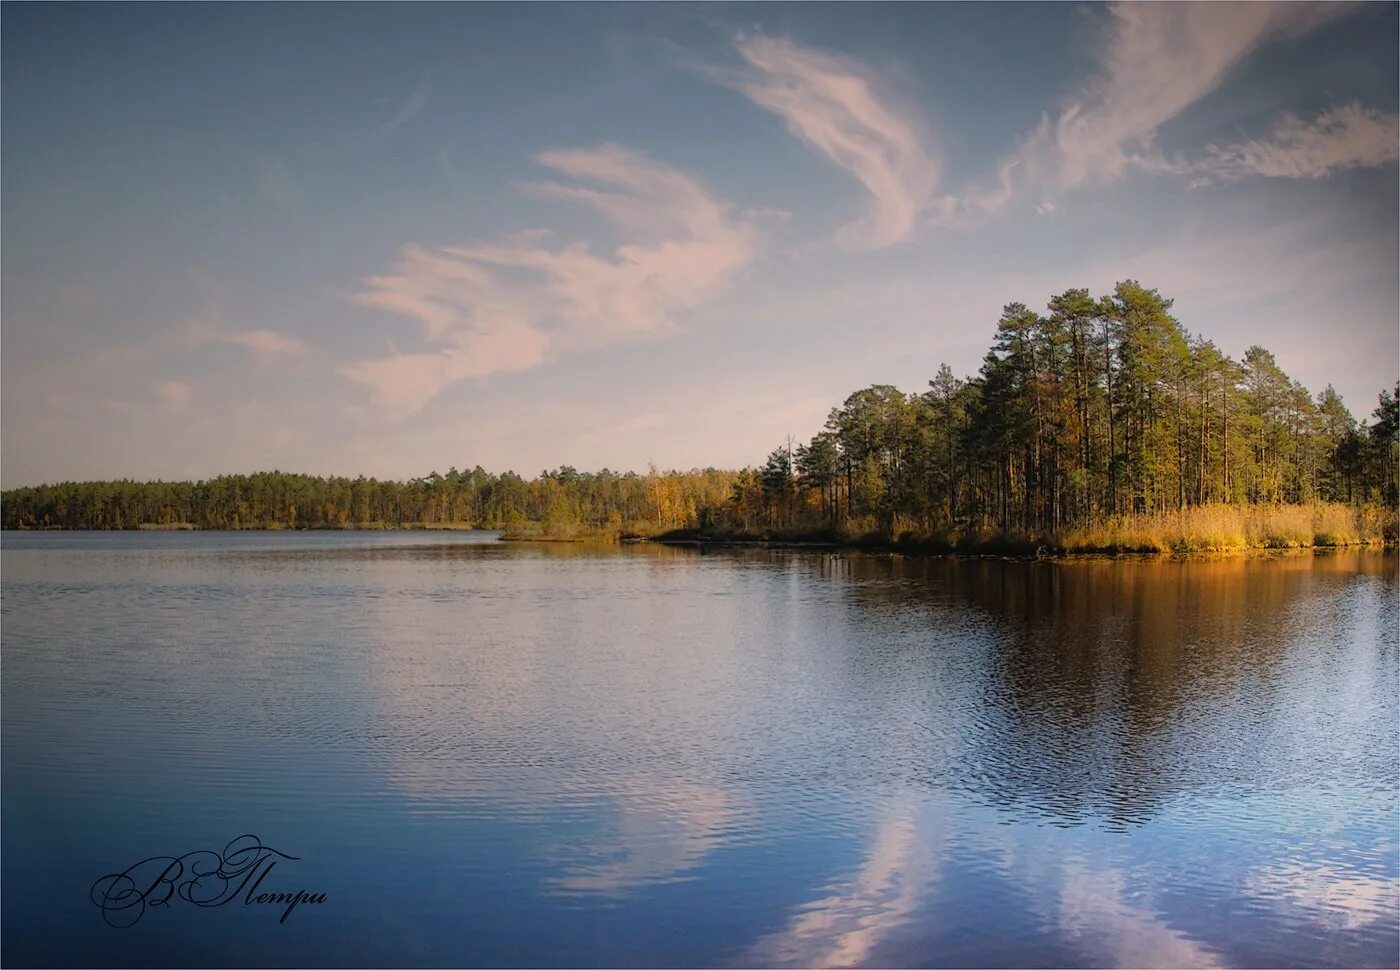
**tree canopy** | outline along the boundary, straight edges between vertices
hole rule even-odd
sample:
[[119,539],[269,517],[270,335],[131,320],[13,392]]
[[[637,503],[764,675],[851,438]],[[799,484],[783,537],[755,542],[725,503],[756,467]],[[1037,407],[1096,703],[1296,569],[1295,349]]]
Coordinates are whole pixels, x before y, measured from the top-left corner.
[[192,482],[73,482],[7,490],[0,497],[3,527],[106,529],[184,523],[203,528],[331,528],[472,525],[478,527],[658,531],[685,528],[737,531],[833,529],[856,520],[892,536],[899,522],[928,531],[951,528],[1035,535],[1128,513],[1155,513],[1214,503],[1245,504],[1307,503],[1322,500],[1397,505],[1400,385],[1382,393],[1369,422],[1357,423],[1330,385],[1315,396],[1285,373],[1269,350],[1254,345],[1237,362],[1177,322],[1170,299],[1129,279],[1101,298],[1076,288],[1051,297],[1043,313],[1018,302],[1005,306],[979,372],[959,379],[945,363],[920,393],[881,384],[856,391],[830,413],[825,428],[806,443],[784,442],[758,469],[586,473],[565,466],[528,480],[510,471],[496,476],[478,467],[401,482],[267,472]]

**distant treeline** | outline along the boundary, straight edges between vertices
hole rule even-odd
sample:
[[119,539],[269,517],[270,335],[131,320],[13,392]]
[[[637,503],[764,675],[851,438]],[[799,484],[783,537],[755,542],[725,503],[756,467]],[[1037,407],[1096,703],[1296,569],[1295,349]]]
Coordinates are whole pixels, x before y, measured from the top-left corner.
[[1006,306],[979,374],[960,379],[944,364],[922,394],[882,384],[858,391],[830,413],[825,429],[806,443],[782,445],[757,469],[582,473],[566,466],[529,480],[510,472],[497,476],[478,468],[400,482],[269,473],[227,476],[194,483],[88,482],[15,489],[0,494],[4,528],[119,528],[186,523],[203,528],[327,528],[468,526],[538,530],[559,535],[598,531],[652,534],[680,528],[733,533],[826,531],[838,534],[1049,535],[1127,515],[1155,515],[1207,505],[1309,504],[1324,501],[1397,507],[1397,466],[1400,462],[1399,388],[1382,392],[1369,423],[1357,423],[1330,385],[1316,397],[1281,370],[1272,354],[1256,345],[1237,362],[1182,327],[1159,292],[1127,280],[1102,299],[1076,288],[1051,298],[1044,314],[1017,303]]
[[736,473],[713,470],[640,474],[604,471],[584,474],[566,466],[528,480],[510,471],[496,476],[478,467],[401,482],[367,478],[319,477],[277,471],[223,476],[201,482],[83,482],[15,489],[0,494],[4,528],[116,529],[186,523],[208,529],[456,527],[460,528],[539,529],[562,534],[582,530],[675,528],[698,521],[700,509],[722,507],[728,500]]

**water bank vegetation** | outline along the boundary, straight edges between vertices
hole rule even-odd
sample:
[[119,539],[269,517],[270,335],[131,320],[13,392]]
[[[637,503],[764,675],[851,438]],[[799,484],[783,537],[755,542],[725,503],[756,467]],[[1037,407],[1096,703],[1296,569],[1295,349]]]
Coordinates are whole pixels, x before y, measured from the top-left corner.
[[1005,308],[978,374],[960,379],[944,364],[921,393],[879,384],[856,392],[830,413],[825,428],[806,443],[785,442],[758,468],[635,473],[547,471],[532,479],[471,469],[402,482],[265,473],[190,483],[88,482],[15,489],[0,495],[4,528],[129,528],[186,524],[200,528],[503,528],[519,534],[569,538],[671,535],[683,539],[769,539],[851,541],[946,549],[997,548],[1062,551],[1219,551],[1395,540],[1400,387],[1382,392],[1370,420],[1358,424],[1330,385],[1315,396],[1285,373],[1269,351],[1255,345],[1238,362],[1183,328],[1160,293],[1126,280],[1104,297],[1076,288],[1052,297],[1043,313],[1018,302]]
[[1055,552],[1169,552],[1181,554],[1377,544],[1394,539],[1395,517],[1385,515],[1380,505],[1353,506],[1323,502],[1310,505],[1211,505],[1188,508],[1179,512],[1115,516],[1100,524],[1070,528],[1051,540]]
[[617,473],[606,470],[591,474],[564,467],[528,480],[510,471],[497,476],[477,467],[469,471],[451,470],[404,482],[367,478],[319,477],[278,472],[223,476],[200,482],[144,482],[124,481],[68,483],[10,490],[0,495],[4,528],[114,529],[191,526],[202,529],[500,529],[568,538],[653,533],[697,522],[702,509],[722,508],[728,500],[737,473],[713,470],[682,472]]

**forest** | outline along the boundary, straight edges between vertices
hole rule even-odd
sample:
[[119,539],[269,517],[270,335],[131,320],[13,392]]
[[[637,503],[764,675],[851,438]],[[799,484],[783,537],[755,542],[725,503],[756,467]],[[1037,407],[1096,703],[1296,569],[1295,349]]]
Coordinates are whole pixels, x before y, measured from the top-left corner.
[[399,482],[269,472],[190,482],[84,482],[13,489],[0,494],[3,528],[498,528],[553,537],[655,535],[688,530],[693,536],[914,540],[957,547],[999,536],[1073,547],[1072,536],[1110,536],[1083,546],[1150,547],[1162,541],[1123,539],[1145,523],[1173,521],[1251,528],[1272,510],[1293,509],[1339,540],[1394,535],[1400,443],[1399,386],[1380,392],[1374,412],[1358,423],[1330,385],[1315,395],[1285,373],[1268,350],[1254,345],[1235,361],[1209,340],[1189,333],[1171,313],[1172,301],[1134,281],[1123,281],[1106,297],[1073,288],[1051,298],[1042,313],[1018,302],[1005,306],[979,372],[961,379],[943,364],[923,392],[879,384],[852,393],[808,442],[784,442],[759,466],[736,471],[580,472],[565,466],[530,479],[476,468]]

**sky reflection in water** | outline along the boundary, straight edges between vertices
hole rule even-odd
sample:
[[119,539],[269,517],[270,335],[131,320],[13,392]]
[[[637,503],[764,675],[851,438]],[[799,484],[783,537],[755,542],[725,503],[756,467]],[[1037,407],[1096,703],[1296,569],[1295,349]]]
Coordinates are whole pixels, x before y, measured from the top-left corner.
[[[1033,563],[788,552],[469,544],[459,535],[6,535],[3,546],[4,956],[7,963],[332,964],[1194,965],[1393,964],[1397,947],[1396,558],[1376,552],[1191,563],[1125,562]],[[154,912],[130,930],[110,931],[85,895],[93,878],[149,855],[218,846],[245,830],[301,858],[285,877],[329,896],[281,925],[256,907]]]

